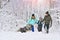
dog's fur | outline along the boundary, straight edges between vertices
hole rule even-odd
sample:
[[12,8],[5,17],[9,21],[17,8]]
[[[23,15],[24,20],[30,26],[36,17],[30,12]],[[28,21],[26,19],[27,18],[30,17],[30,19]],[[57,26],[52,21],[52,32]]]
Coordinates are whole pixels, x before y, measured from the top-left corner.
[[28,24],[23,28],[21,28],[17,31],[23,32],[21,33],[26,32],[30,30],[31,30],[31,26],[32,25]]

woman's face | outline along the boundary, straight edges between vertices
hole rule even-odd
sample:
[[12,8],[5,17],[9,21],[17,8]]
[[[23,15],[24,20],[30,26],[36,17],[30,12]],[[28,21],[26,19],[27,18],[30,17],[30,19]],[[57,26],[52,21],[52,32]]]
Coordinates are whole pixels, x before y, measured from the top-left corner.
[[35,19],[35,16],[32,16],[32,19]]

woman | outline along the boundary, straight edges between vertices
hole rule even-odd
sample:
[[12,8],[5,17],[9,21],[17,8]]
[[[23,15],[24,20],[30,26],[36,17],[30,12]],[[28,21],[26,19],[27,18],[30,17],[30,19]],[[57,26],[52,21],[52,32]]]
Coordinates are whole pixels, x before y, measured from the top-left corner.
[[45,24],[44,27],[45,28],[47,28],[46,32],[48,33],[49,31],[49,26],[51,21],[51,27],[52,25],[52,19],[48,11],[45,13],[45,16],[43,20]]
[[33,13],[31,19],[28,20],[28,24],[30,24],[32,28],[32,32],[34,32],[34,24],[38,23],[37,22],[37,21],[34,14]]

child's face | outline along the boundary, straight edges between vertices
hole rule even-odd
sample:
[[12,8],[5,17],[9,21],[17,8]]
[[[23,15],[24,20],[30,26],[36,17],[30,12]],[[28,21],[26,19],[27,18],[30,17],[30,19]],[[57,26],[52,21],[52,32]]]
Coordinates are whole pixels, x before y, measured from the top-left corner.
[[39,18],[40,21],[42,21],[42,18]]

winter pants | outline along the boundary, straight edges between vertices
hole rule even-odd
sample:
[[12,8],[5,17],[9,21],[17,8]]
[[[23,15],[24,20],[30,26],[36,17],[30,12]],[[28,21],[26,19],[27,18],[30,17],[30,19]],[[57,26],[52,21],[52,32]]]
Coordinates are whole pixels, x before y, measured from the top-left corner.
[[31,28],[32,26],[32,32],[34,32],[34,26],[32,24]]
[[45,28],[48,33],[49,29],[49,24],[45,24],[44,26],[44,30]]
[[38,26],[38,30],[39,32],[42,31],[42,26]]

